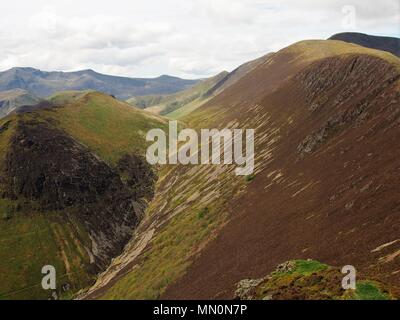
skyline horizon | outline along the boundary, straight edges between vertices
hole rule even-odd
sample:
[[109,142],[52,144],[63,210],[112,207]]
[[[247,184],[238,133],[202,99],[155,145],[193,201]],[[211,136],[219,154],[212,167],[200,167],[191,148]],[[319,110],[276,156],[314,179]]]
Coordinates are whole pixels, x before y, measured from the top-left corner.
[[0,24],[0,39],[2,46],[0,53],[0,71],[16,66],[28,66],[47,71],[55,70],[67,72],[86,69],[93,69],[100,73],[130,77],[152,78],[164,74],[190,79],[206,78],[225,70],[230,71],[247,61],[255,59],[269,52],[274,52],[300,40],[315,39],[326,39],[335,34],[343,32],[354,32],[395,37],[400,37],[400,6],[398,0],[383,0],[378,3],[367,3],[361,0],[327,0],[322,2],[313,0],[189,0],[185,1],[175,0],[161,1],[115,0],[111,6],[106,0],[69,1],[65,0],[53,1],[49,0],[0,2],[0,10],[3,14]]
[[[186,80],[203,80],[217,75],[224,72],[231,72],[243,64],[261,57],[267,54],[274,53],[279,51],[297,42],[308,40],[328,40],[329,38],[321,39],[316,38],[312,39],[307,39],[299,40],[281,48],[275,51],[261,53],[261,55],[247,61],[243,61],[232,69],[228,70],[226,69],[218,71],[217,73],[206,76],[200,77],[184,77],[174,74],[162,73],[154,75],[149,76],[135,75],[125,75],[109,73],[102,72],[93,68],[71,69],[67,70],[55,69],[42,69],[42,68],[29,65],[18,65],[5,69],[0,69],[0,73],[6,72],[15,69],[32,69],[47,73],[57,72],[64,73],[74,73],[86,71],[92,71],[98,74],[116,77],[124,78],[147,79],[156,79],[165,76],[183,79]],[[363,34],[371,36],[385,37],[389,37],[399,39],[400,35],[397,37],[392,35],[382,34],[376,34],[366,33],[359,31],[344,31],[332,34],[330,37],[338,34],[345,33],[350,33]]]

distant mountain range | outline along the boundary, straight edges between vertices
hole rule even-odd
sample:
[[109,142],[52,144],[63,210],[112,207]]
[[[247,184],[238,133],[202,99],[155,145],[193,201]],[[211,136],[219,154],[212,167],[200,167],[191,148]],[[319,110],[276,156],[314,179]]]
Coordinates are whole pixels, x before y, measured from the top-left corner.
[[210,90],[229,74],[226,70],[214,76],[206,79],[199,82],[190,88],[176,93],[165,95],[155,95],[135,97],[126,101],[134,106],[157,114],[166,115],[169,117],[181,116],[185,114],[190,113],[210,99],[213,95],[208,93]]
[[380,36],[367,35],[367,34],[351,32],[346,32],[344,33],[340,33],[336,34],[329,38],[329,40],[338,40],[350,43],[357,44],[369,48],[381,50],[389,52],[397,56],[400,56],[400,40],[399,38]]
[[[257,59],[244,63],[231,72],[224,71],[213,77],[205,79],[191,80],[165,75],[155,78],[133,78],[105,75],[88,69],[74,72],[46,72],[32,68],[13,68],[0,73],[0,118],[22,106],[31,106],[40,102],[43,98],[47,98],[61,92],[79,93],[85,91],[99,91],[116,97],[121,100],[126,100],[135,107],[145,108],[154,113],[165,115],[174,118],[180,118],[200,107],[214,96],[216,96],[235,83],[255,68],[272,57],[274,53],[269,53]],[[334,35],[328,40],[337,40],[355,44],[365,47],[389,52],[400,57],[400,39],[391,37],[374,36],[360,33],[346,32]],[[71,96],[63,94],[63,98]]]
[[134,96],[154,94],[168,94],[177,92],[189,88],[195,84],[200,80],[189,80],[165,75],[155,78],[132,78],[106,75],[90,70],[85,70],[73,72],[46,72],[32,68],[13,68],[0,73],[0,91],[6,91],[16,89],[23,89],[39,97],[47,97],[57,92],[71,90],[94,90],[103,92],[124,100]]

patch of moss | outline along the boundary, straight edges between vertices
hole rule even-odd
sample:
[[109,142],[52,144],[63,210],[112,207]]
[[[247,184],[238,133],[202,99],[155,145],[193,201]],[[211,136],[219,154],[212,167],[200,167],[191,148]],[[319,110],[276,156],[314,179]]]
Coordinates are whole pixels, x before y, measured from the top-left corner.
[[295,268],[294,272],[298,273],[302,275],[306,275],[324,270],[328,269],[328,265],[327,265],[315,260],[295,260]]
[[371,281],[363,280],[365,281],[357,281],[356,289],[354,294],[354,298],[357,300],[389,300],[390,296],[388,292],[383,292],[381,289],[379,284],[375,282]]

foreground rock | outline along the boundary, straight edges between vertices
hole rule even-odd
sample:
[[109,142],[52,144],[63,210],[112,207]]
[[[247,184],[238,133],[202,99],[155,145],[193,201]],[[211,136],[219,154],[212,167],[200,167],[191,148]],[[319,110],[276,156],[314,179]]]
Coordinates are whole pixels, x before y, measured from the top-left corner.
[[326,265],[314,260],[295,260],[286,262],[278,266],[275,271],[263,278],[259,279],[245,279],[238,282],[235,293],[236,299],[245,300],[355,300],[385,300],[394,299],[394,295],[386,286],[379,282],[362,279],[357,281],[356,290],[346,289],[342,289],[342,280],[345,274],[342,274],[339,268]]

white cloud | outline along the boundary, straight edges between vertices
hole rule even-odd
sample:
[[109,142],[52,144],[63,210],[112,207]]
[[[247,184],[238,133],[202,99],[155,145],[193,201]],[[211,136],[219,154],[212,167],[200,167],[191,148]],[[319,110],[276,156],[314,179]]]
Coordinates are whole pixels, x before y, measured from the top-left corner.
[[375,34],[399,35],[400,12],[398,0],[382,0],[378,2],[359,0],[155,0],[140,1],[136,0],[88,0],[84,1],[72,0],[35,0],[14,0],[0,3],[3,18],[0,22],[0,70],[16,66],[30,66],[46,70],[74,70],[91,68],[100,72],[132,76],[156,76],[162,74],[169,74],[186,77],[201,77],[213,75],[225,69],[231,70],[240,64],[273,50],[277,50],[295,41],[310,38],[325,38],[335,33],[343,31],[342,21],[343,17],[342,6],[351,5],[356,9],[357,31]]

